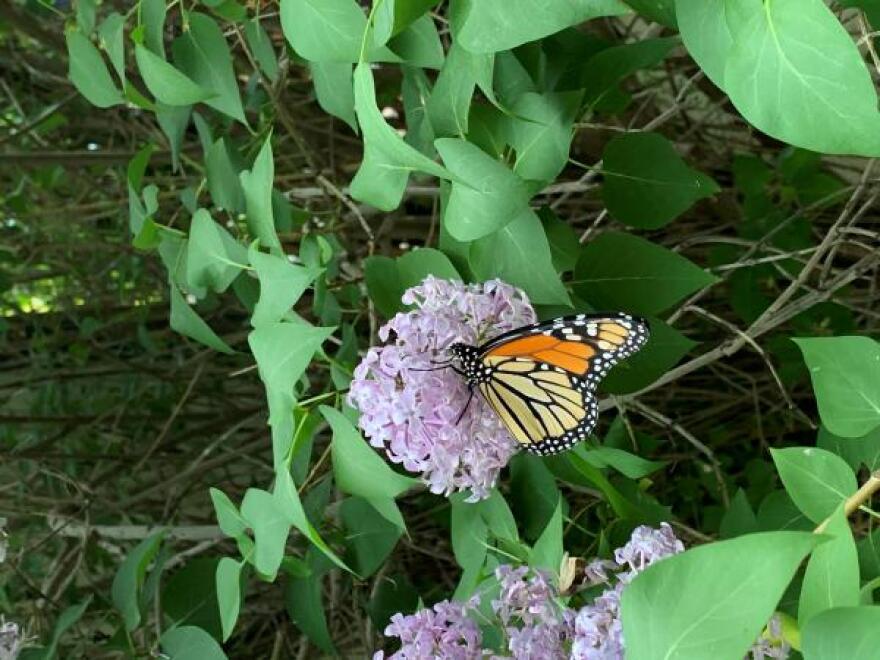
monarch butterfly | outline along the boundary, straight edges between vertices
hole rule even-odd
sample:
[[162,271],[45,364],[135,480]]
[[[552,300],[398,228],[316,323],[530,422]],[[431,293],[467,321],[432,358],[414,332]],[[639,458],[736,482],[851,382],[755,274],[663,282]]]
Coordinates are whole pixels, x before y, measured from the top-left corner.
[[649,328],[645,319],[625,314],[579,314],[519,328],[501,335],[479,346],[455,343],[447,351],[461,365],[455,369],[466,378],[471,394],[477,389],[501,419],[516,441],[532,453],[546,455],[564,451],[588,436],[597,422],[598,404],[594,394],[597,385],[613,365],[641,349],[648,340]]

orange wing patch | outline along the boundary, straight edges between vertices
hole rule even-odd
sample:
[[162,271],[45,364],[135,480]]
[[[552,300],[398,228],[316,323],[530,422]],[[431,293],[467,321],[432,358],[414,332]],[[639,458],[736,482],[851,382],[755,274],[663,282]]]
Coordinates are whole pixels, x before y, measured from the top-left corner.
[[589,366],[589,359],[595,354],[595,350],[589,345],[576,341],[566,341],[547,335],[536,335],[515,340],[502,344],[489,352],[486,357],[530,357],[538,361],[546,363],[576,374],[584,374]]

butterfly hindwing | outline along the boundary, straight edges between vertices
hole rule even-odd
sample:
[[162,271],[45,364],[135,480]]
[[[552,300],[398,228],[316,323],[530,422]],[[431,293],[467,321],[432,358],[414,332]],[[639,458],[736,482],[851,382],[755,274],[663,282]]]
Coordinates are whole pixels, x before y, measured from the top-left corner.
[[479,385],[481,392],[517,441],[531,452],[542,454],[554,453],[566,449],[587,437],[596,424],[598,408],[594,393],[597,385],[611,367],[643,346],[649,335],[647,323],[642,319],[624,314],[585,315],[581,314],[521,328],[491,340],[479,348],[480,366],[490,374]]

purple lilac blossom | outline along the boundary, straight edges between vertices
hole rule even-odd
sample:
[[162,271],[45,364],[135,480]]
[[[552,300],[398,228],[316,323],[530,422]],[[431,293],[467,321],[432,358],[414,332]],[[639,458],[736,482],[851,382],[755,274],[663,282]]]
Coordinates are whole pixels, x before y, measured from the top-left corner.
[[764,660],[768,659],[781,660],[786,660],[789,656],[791,649],[790,644],[783,638],[782,629],[782,622],[779,614],[774,614],[768,623],[766,631],[751,648],[746,656],[746,660]]
[[[591,603],[581,608],[576,615],[571,654],[572,660],[624,660],[624,643],[620,618],[620,598],[626,585],[648,566],[664,558],[684,551],[684,544],[675,537],[673,530],[667,523],[662,523],[659,529],[643,526],[636,527],[625,545],[615,550],[614,561],[596,559],[586,566],[584,583],[588,586],[604,583],[610,585]],[[616,571],[617,582],[612,585],[610,571]]]
[[517,450],[517,445],[499,419],[479,395],[473,397],[463,417],[457,421],[468,402],[469,390],[463,378],[451,369],[424,371],[450,359],[446,350],[452,343],[461,342],[476,345],[500,334],[535,321],[535,313],[525,293],[499,280],[470,285],[429,276],[419,285],[403,293],[402,303],[413,306],[411,311],[399,313],[378,331],[385,345],[371,348],[355,370],[348,401],[360,411],[359,424],[373,446],[384,449],[390,460],[421,476],[432,492],[447,495],[455,491],[470,490],[472,502],[487,497],[501,470]]
[[[431,608],[422,609],[411,615],[396,614],[392,616],[391,623],[385,628],[385,636],[396,637],[400,640],[401,649],[389,656],[387,660],[426,660],[436,658],[447,660],[479,660],[482,656],[482,639],[479,627],[468,615],[469,610],[477,607],[480,601],[478,597],[464,603],[445,601],[439,602]],[[386,657],[382,651],[377,651],[372,660],[384,660]]]
[[514,568],[508,565],[501,565],[496,570],[495,574],[500,583],[501,590],[498,599],[492,602],[492,608],[502,624],[507,635],[510,658],[517,660],[566,660],[568,656],[567,646],[573,632],[574,616],[572,611],[565,608],[557,601],[558,591],[544,572],[531,570],[526,566]]
[[24,636],[18,624],[10,621],[6,621],[0,616],[0,660],[15,660],[21,652],[24,641]]
[[615,550],[614,555],[616,563],[622,568],[629,568],[629,572],[621,575],[621,579],[627,582],[650,565],[658,560],[684,551],[684,544],[676,538],[670,524],[663,522],[658,530],[644,525],[636,527],[631,534],[630,540],[622,547]]

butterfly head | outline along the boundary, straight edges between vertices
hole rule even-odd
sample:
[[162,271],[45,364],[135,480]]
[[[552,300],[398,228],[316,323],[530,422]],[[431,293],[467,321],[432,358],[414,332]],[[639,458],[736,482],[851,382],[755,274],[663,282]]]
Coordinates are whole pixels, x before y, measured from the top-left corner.
[[480,352],[478,348],[474,346],[462,343],[455,343],[448,347],[448,353],[461,364],[461,371],[471,386],[479,382],[483,369],[479,358]]

